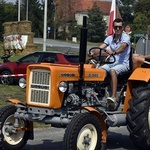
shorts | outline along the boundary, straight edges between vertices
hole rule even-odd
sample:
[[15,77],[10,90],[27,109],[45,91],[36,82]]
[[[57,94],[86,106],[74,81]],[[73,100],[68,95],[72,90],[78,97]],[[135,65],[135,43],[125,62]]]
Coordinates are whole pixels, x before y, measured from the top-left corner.
[[129,69],[126,65],[122,64],[106,64],[100,67],[100,68],[104,69],[108,74],[112,68],[113,69],[115,70],[117,75],[121,74],[120,73],[128,71]]

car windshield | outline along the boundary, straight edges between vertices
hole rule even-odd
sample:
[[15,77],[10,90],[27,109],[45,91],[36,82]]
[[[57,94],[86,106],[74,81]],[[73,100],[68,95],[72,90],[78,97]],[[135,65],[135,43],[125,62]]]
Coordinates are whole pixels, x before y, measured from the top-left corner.
[[40,57],[40,55],[38,54],[30,54],[32,55],[28,55],[20,59],[19,62],[24,63],[34,62],[38,62],[38,61]]
[[66,60],[67,60],[72,63],[79,63],[79,56],[75,55],[65,55]]

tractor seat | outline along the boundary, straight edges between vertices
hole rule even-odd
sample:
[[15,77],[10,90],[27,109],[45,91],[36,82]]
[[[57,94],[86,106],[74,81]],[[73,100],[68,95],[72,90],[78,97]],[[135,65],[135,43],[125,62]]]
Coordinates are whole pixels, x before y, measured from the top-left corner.
[[118,76],[118,81],[124,79],[128,79],[132,73],[133,71],[133,66],[132,55],[134,51],[134,49],[132,46],[131,49],[129,57],[129,67],[130,69],[128,71],[120,73]]

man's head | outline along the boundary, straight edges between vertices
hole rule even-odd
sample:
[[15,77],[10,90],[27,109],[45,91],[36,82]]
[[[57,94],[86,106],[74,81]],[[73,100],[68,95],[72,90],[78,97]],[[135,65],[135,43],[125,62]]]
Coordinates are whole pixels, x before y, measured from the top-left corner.
[[114,27],[115,34],[121,34],[123,30],[123,26],[124,24],[122,19],[118,18],[116,18],[113,23],[113,29]]

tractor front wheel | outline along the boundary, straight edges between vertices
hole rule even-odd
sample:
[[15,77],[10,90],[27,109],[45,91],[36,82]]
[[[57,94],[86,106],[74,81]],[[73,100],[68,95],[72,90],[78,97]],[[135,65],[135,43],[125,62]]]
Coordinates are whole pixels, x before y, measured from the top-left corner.
[[134,144],[141,149],[145,150],[149,150],[150,148],[150,84],[146,85],[146,84],[142,86],[137,88],[133,89],[133,96],[131,100],[129,102],[130,108],[128,112],[127,113],[127,127],[130,133],[130,137]]
[[22,120],[20,120],[18,121],[19,127],[15,128],[14,125],[15,121],[14,114],[16,110],[16,107],[14,106],[6,106],[0,109],[0,149],[3,150],[18,150],[22,148],[26,143],[28,139],[29,135],[29,131],[22,130],[25,129],[27,127],[27,123],[29,123]]
[[64,139],[64,149],[67,150],[100,150],[101,148],[101,137],[102,139],[101,130],[101,126],[99,121],[97,117],[89,113],[80,113],[82,114],[77,114],[72,120],[68,126],[65,132]]

